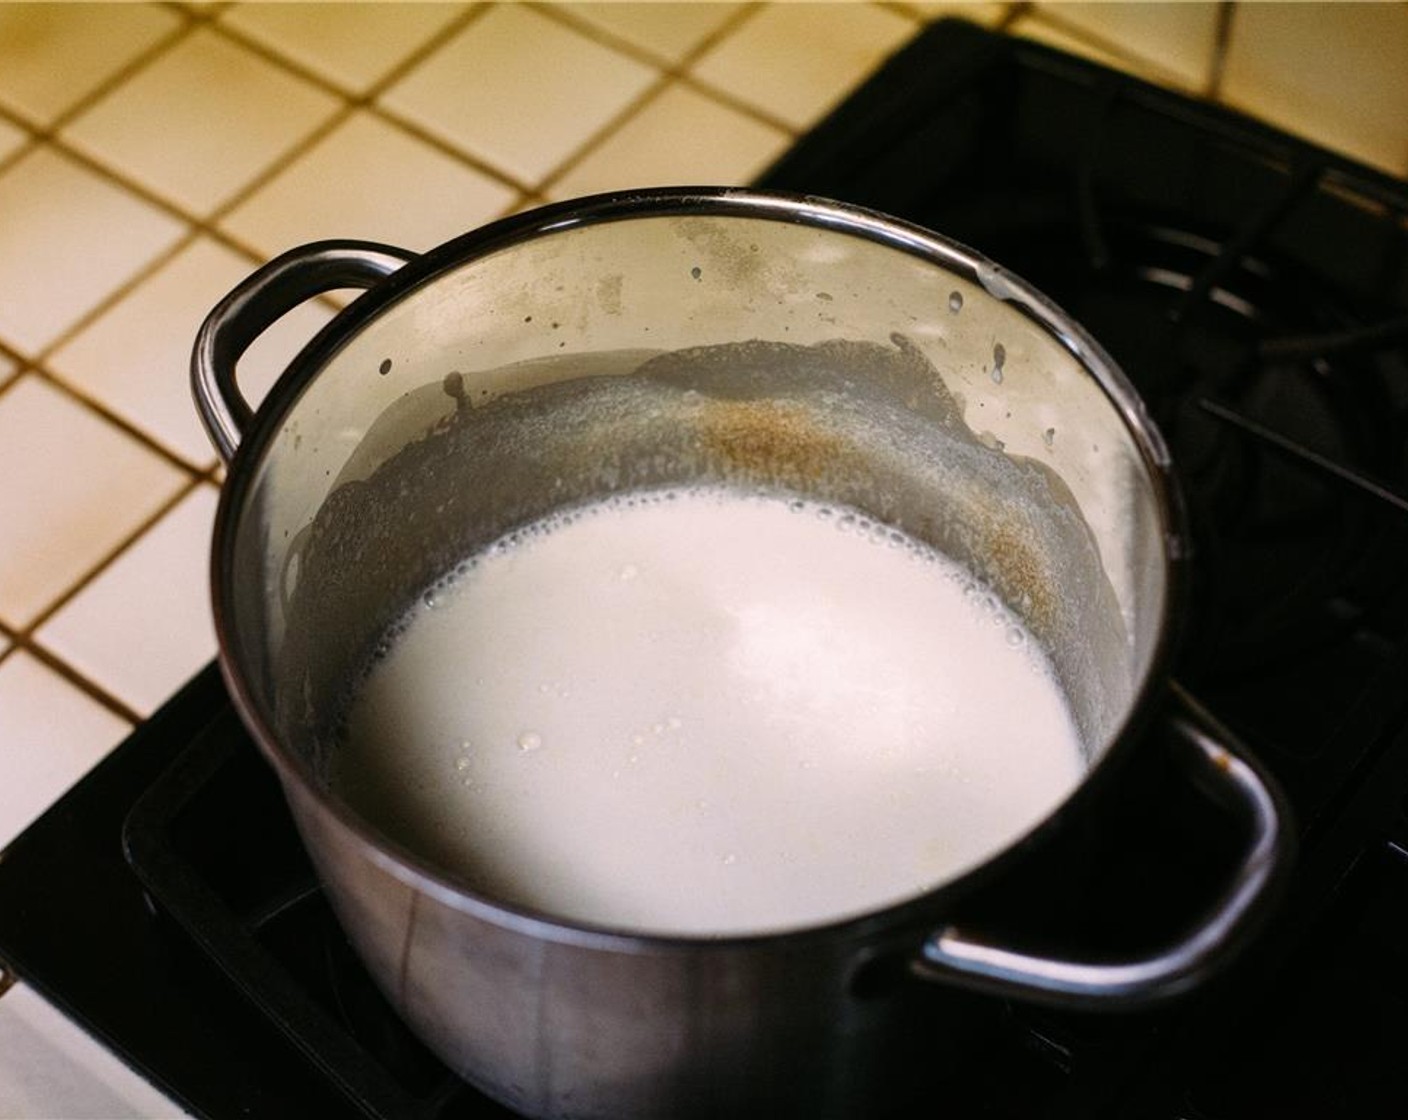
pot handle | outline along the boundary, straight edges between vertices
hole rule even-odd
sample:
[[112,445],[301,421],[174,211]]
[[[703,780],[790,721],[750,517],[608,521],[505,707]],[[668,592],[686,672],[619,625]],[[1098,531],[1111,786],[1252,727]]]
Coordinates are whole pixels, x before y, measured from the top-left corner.
[[377,243],[331,239],[292,249],[264,264],[224,297],[207,316],[197,335],[191,362],[191,384],[197,410],[222,461],[229,464],[254,413],[237,386],[235,365],[249,346],[272,324],[300,304],[320,294],[344,288],[369,288],[416,257],[407,251]]
[[950,925],[929,936],[910,967],[922,977],[993,994],[1049,1004],[1120,1009],[1149,1003],[1178,994],[1201,983],[1230,953],[1258,904],[1277,886],[1290,866],[1292,843],[1283,799],[1269,776],[1222,744],[1235,740],[1176,683],[1171,689],[1184,711],[1169,718],[1168,727],[1194,780],[1209,796],[1247,814],[1251,828],[1248,846],[1228,885],[1212,908],[1183,937],[1147,955],[1123,960],[1086,961],[1048,957],[1007,948],[979,934]]

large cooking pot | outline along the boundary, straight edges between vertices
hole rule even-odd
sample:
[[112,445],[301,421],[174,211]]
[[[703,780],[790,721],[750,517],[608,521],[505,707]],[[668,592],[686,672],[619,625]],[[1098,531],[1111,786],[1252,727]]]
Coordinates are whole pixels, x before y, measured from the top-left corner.
[[[1286,831],[1275,789],[1166,680],[1188,543],[1168,453],[1130,385],[1096,343],[1036,291],[975,253],[916,227],[835,202],[731,190],[666,190],[613,195],[547,207],[496,223],[420,256],[361,242],[324,242],[292,251],[261,268],[214,309],[197,338],[192,377],[203,420],[229,468],[214,539],[213,587],[221,666],[238,710],[276,774],[346,933],[398,1012],[454,1070],[513,1108],[535,1117],[875,1116],[904,1089],[915,1049],[914,989],[933,984],[1092,1007],[1123,1006],[1173,995],[1201,981],[1228,953],[1285,865]],[[684,937],[585,926],[488,897],[355,812],[328,787],[349,690],[407,604],[470,551],[559,507],[618,491],[704,480],[779,489],[855,506],[967,563],[1019,616],[1049,654],[1086,746],[1088,775],[1065,804],[981,866],[917,898],[845,921],[758,936]],[[1149,955],[1121,961],[1035,953],[961,926],[966,899],[1046,843],[1119,778],[1120,759],[1173,742],[1199,782],[1245,821],[1246,848],[1212,911]],[[310,341],[253,415],[235,383],[239,356],[274,320],[303,301],[342,288],[367,289]],[[572,411],[583,376],[633,378],[654,393],[650,409]]]

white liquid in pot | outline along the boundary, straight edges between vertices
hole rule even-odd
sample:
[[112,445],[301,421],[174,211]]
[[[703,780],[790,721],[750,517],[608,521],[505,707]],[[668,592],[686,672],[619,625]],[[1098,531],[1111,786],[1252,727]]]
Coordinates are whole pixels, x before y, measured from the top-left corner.
[[499,899],[569,919],[633,931],[711,935],[773,931],[837,920],[917,895],[980,863],[1043,818],[1080,780],[1084,766],[1075,726],[1046,660],[1016,620],[955,563],[845,511],[715,490],[611,502],[535,528],[494,548],[415,610],[388,654],[374,666],[353,706],[335,780],[341,794],[397,839]]

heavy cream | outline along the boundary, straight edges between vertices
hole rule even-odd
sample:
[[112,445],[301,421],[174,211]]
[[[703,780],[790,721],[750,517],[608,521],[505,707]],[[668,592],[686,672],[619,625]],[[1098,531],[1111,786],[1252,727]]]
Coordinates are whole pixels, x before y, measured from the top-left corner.
[[719,489],[620,498],[536,525],[502,541],[426,594],[368,675],[351,708],[334,778],[339,793],[390,836],[492,897],[561,918],[630,931],[699,936],[795,929],[854,915],[925,892],[985,860],[1047,815],[1079,782],[1085,765],[1075,726],[1047,660],[1014,616],[957,564],[848,510]]

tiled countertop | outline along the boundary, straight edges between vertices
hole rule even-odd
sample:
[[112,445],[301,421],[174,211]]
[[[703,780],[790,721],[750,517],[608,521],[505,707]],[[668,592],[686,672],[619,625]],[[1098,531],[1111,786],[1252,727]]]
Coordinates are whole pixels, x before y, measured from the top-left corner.
[[[328,236],[367,238],[421,251],[492,218],[542,202],[631,185],[748,182],[926,20],[953,13],[1112,63],[1197,95],[1217,97],[1403,176],[1408,170],[1408,5],[861,3],[838,4],[0,4],[0,849],[213,655],[205,565],[221,470],[190,405],[185,373],[191,341],[206,310],[260,262],[293,245]],[[19,983],[0,998],[0,1116],[167,1115],[174,1110]],[[332,309],[311,303],[285,319],[255,346],[240,368],[247,394],[256,399]]]

